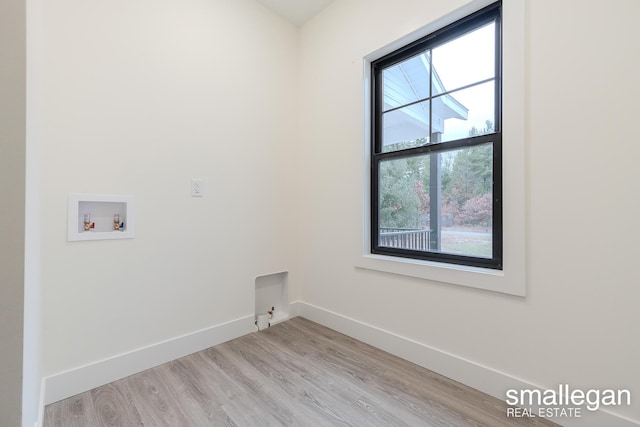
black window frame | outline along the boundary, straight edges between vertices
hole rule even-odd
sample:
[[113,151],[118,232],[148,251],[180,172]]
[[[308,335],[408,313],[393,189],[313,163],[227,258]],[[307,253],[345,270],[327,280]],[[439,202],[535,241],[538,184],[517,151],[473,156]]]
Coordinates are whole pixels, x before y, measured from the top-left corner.
[[[378,59],[371,62],[371,163],[370,167],[371,183],[370,187],[371,193],[371,253],[374,254],[501,270],[503,268],[502,162],[502,1],[498,1]],[[408,158],[419,155],[441,153],[457,149],[476,146],[491,143],[493,148],[492,229],[492,258],[486,258],[431,251],[420,251],[379,245],[379,170],[381,162],[391,159]],[[443,142],[436,142],[412,148],[383,153],[382,146],[383,87],[382,76],[384,70],[423,52],[429,50],[481,27],[491,22],[495,22],[495,115],[494,132]],[[430,100],[437,96],[430,93]]]

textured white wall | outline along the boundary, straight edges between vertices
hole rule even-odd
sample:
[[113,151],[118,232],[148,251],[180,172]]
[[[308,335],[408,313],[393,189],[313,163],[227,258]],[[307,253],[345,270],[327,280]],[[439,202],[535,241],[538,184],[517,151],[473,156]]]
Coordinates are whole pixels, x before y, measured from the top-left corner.
[[[363,153],[363,57],[465,3],[461,1],[434,1],[408,0],[382,1],[338,1],[300,29],[300,215],[299,254],[304,273],[301,300],[394,333],[547,388],[566,382],[577,388],[630,388],[635,396],[640,395],[640,379],[637,368],[640,346],[635,329],[640,322],[638,309],[640,275],[635,265],[640,232],[636,224],[640,211],[637,130],[634,118],[640,87],[636,45],[640,4],[634,0],[615,0],[605,8],[584,7],[579,1],[527,1],[527,201],[528,297],[521,298],[354,268],[354,255],[360,243],[361,207],[360,181]],[[614,413],[640,421],[640,404],[612,409]]]
[[[254,276],[292,269],[290,249],[296,230],[294,207],[295,126],[297,73],[297,29],[252,0],[216,1],[98,1],[64,0],[45,4],[42,14],[42,219],[44,375],[48,376],[254,313]],[[67,242],[66,235],[67,193],[132,194],[136,197],[136,238],[129,240]],[[190,198],[190,178],[203,178],[207,190],[204,198]]]

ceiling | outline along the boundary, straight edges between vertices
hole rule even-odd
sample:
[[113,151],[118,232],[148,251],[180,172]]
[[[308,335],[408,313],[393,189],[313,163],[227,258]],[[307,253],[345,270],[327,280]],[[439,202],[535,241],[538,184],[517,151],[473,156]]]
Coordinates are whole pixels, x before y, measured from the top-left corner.
[[258,1],[279,15],[298,26],[303,24],[331,3],[334,1],[332,0],[256,0]]

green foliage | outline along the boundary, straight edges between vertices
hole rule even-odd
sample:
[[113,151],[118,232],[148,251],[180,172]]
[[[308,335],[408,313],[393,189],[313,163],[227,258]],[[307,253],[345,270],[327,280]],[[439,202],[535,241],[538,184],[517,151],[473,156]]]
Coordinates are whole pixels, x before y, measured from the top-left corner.
[[405,141],[387,145],[383,147],[383,152],[392,152],[412,148],[418,147],[424,145],[428,143],[428,138],[420,138],[415,140],[409,141]]
[[421,168],[424,158],[417,158],[401,159],[382,162],[380,166],[380,182],[379,213],[381,226],[396,228],[412,228],[417,226],[418,218],[420,214],[421,200],[415,188],[416,182],[420,182]]
[[[443,220],[450,225],[475,225],[490,226],[492,217],[493,153],[491,144],[481,145],[440,154],[442,204],[441,209]],[[429,188],[429,154],[382,162],[380,166],[380,196],[379,215],[381,227],[400,228],[428,228],[430,207]],[[416,140],[397,144],[387,147],[385,151],[394,151],[423,145],[427,140]],[[485,128],[479,129],[472,127],[468,136],[475,136],[493,132],[493,124],[487,120]]]
[[[465,204],[474,197],[482,196],[491,192],[493,182],[492,161],[492,145],[482,145],[457,151],[448,179],[447,186],[443,185],[443,198],[450,211],[449,213],[455,217],[459,216]],[[465,223],[467,221],[455,221]]]

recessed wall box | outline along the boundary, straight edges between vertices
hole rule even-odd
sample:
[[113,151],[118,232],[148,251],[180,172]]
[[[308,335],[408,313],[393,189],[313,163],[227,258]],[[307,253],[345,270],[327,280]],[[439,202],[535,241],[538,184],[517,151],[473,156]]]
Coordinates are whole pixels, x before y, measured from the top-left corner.
[[70,193],[68,201],[68,241],[75,241],[115,239],[131,238],[135,237],[135,220],[134,197],[130,195],[115,195]]

